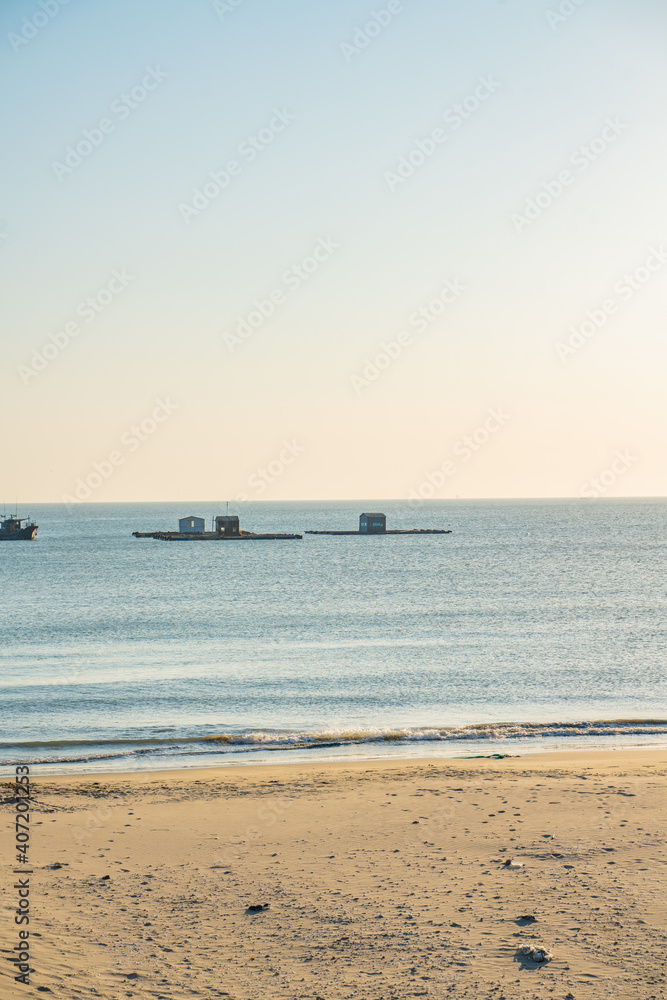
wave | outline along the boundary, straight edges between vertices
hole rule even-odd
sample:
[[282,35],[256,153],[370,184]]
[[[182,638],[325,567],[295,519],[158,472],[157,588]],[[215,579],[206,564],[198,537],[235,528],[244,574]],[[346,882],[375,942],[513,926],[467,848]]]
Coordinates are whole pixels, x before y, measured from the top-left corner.
[[449,742],[475,740],[508,740],[582,736],[667,735],[667,720],[601,720],[595,721],[553,723],[483,723],[454,727],[407,727],[403,728],[333,729],[309,733],[305,732],[283,733],[256,731],[239,734],[225,734],[203,737],[203,742],[213,742],[224,746],[257,746],[265,749],[299,747],[335,746],[374,743]]
[[568,722],[492,722],[454,726],[434,726],[389,728],[333,728],[310,732],[294,731],[247,730],[239,733],[179,736],[171,732],[168,740],[154,735],[134,738],[33,741],[1,745],[2,757],[11,752],[13,759],[0,759],[0,766],[12,766],[17,763],[46,764],[84,764],[114,760],[157,759],[229,755],[262,752],[369,746],[407,746],[426,743],[499,743],[562,739],[566,740],[641,737],[667,737],[667,719],[618,719]]

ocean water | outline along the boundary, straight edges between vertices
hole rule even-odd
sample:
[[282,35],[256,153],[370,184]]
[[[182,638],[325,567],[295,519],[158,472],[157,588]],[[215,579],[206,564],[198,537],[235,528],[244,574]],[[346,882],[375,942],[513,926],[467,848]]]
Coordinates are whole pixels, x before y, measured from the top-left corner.
[[356,527],[361,510],[385,510],[389,527],[450,527],[449,535],[364,537],[304,536],[302,541],[170,542],[132,538],[132,530],[176,529],[178,515],[225,513],[221,503],[33,505],[30,509],[40,526],[35,542],[0,543],[3,612],[0,618],[0,763],[5,772],[18,760],[43,773],[234,764],[327,757],[463,755],[569,747],[667,743],[666,501],[617,499],[588,501],[428,501],[413,510],[407,502],[249,503],[234,506],[244,528],[263,532]]

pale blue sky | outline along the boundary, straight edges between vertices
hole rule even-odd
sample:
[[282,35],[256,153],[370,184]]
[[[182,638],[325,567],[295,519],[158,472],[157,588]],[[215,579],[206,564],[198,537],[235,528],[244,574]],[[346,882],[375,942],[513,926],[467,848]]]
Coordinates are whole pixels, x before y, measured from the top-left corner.
[[[221,17],[206,0],[70,0],[25,45],[13,40],[40,9],[37,0],[5,0],[0,12],[2,127],[0,259],[5,366],[1,378],[4,427],[20,427],[23,435],[4,446],[3,487],[8,499],[58,500],[119,446],[123,462],[90,496],[97,500],[208,498],[253,494],[248,477],[280,453],[283,440],[297,440],[305,451],[265,490],[262,499],[406,496],[449,456],[456,442],[482,424],[490,407],[505,406],[510,418],[436,496],[575,496],[613,461],[617,448],[633,448],[637,458],[604,495],[666,494],[663,457],[666,263],[626,299],[613,286],[667,242],[667,206],[664,194],[667,10],[658,0],[587,0],[553,28],[546,15],[564,5],[540,0],[407,0],[363,50],[347,56],[340,48],[387,3],[245,0]],[[448,280],[458,279],[467,289],[374,380],[356,392],[352,381]],[[227,188],[187,225],[178,208],[232,158],[241,166]],[[276,288],[285,298],[251,338],[230,352],[223,336]],[[72,173],[58,180],[52,165],[105,117],[115,126]],[[385,176],[437,126],[448,138],[393,192]],[[519,234],[511,219],[566,167],[573,182]],[[556,348],[611,295],[619,309],[564,361]],[[166,396],[179,407],[131,454],[118,442]],[[91,324],[76,316],[79,304],[124,270],[132,279]],[[298,290],[288,287],[282,275],[310,254],[320,239],[340,244]],[[480,77],[496,80],[498,89],[456,130],[442,114],[474,93]],[[250,163],[238,151],[245,138],[270,125],[275,108],[295,117]],[[142,82],[148,67],[165,78],[122,120],[113,102]],[[38,372],[27,369],[55,333],[77,320],[82,331]],[[619,123],[586,171],[569,161],[573,153],[602,134],[607,118]]]

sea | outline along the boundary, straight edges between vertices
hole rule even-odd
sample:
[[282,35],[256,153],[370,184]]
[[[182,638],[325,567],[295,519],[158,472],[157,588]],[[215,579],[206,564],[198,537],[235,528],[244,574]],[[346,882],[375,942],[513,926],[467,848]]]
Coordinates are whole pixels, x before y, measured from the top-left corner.
[[[225,514],[227,505],[215,502],[34,504],[18,512],[32,515],[40,526],[35,541],[0,543],[0,773],[9,774],[18,762],[41,774],[148,770],[332,759],[430,758],[667,744],[666,500],[601,498],[592,500],[472,500],[239,503],[229,507],[247,531],[303,533],[302,540],[166,541],[134,538],[133,531],[176,530],[179,516]],[[451,534],[364,536],[307,535],[305,529],[354,530],[361,511],[386,512],[388,528],[448,528]]]

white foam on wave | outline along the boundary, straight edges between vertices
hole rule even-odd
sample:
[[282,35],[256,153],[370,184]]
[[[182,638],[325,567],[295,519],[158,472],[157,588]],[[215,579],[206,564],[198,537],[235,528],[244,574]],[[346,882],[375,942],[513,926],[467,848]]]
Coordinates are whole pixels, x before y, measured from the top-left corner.
[[464,741],[496,741],[559,738],[667,735],[667,720],[601,720],[597,721],[538,723],[486,723],[452,727],[367,728],[353,729],[332,728],[316,732],[299,732],[279,733],[260,730],[237,734],[226,734],[204,737],[204,741],[230,747],[260,747],[264,749],[381,743],[445,742]]
[[[170,734],[170,739],[162,741],[154,736],[132,740],[66,741],[46,741],[42,744],[3,746],[0,767],[13,766],[28,759],[31,764],[87,764],[112,760],[129,762],[140,759],[153,762],[225,754],[244,754],[257,751],[308,750],[345,747],[374,746],[378,749],[389,744],[397,747],[428,743],[449,745],[482,743],[487,745],[556,740],[640,739],[655,737],[661,742],[667,738],[667,720],[634,719],[563,722],[492,722],[454,726],[330,728],[312,732],[292,731],[247,730],[243,732],[201,736]],[[76,756],[61,751],[80,749]],[[25,758],[27,748],[32,752]]]

